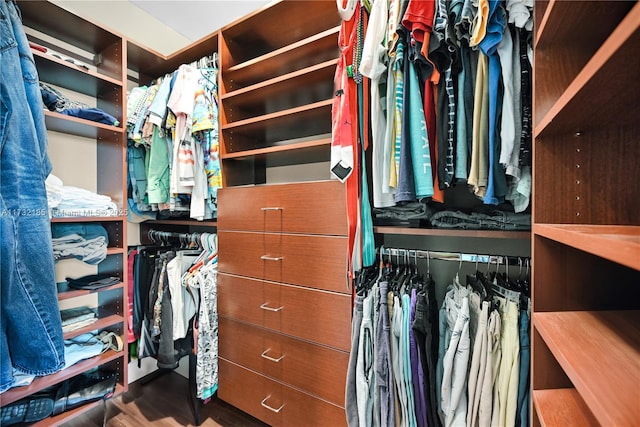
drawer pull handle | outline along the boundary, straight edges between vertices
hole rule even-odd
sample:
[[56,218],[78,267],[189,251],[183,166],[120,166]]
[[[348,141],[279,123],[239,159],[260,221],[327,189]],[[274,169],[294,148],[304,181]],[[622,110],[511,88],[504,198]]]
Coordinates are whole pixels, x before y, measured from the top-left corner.
[[262,260],[273,261],[279,261],[283,260],[283,257],[273,257],[266,255],[262,255],[261,258]]
[[284,307],[285,306],[281,306],[277,308],[268,307],[267,304],[269,303],[263,303],[260,307],[261,309],[274,312],[278,312],[282,310]]
[[261,405],[262,406],[267,409],[275,413],[279,413],[283,408],[286,405],[284,404],[283,404],[278,408],[277,409],[270,406],[265,403],[270,397],[271,396],[267,396],[266,398],[262,400]]
[[261,210],[264,211],[281,210],[283,210],[283,208],[281,207],[262,207]]
[[267,354],[270,350],[271,349],[266,349],[260,356],[270,361],[277,363],[281,361],[285,356],[283,355],[278,358],[274,358],[267,355]]

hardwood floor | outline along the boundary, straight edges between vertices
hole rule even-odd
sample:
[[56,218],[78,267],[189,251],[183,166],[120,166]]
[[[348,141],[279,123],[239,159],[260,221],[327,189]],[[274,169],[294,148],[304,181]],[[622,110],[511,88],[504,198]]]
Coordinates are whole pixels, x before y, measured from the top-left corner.
[[[144,385],[138,381],[130,385],[128,392],[107,402],[106,409],[107,420],[106,427],[131,427],[154,426],[163,427],[186,426],[194,426],[194,416],[189,397],[189,385],[187,379],[175,372],[171,372],[163,375]],[[202,427],[263,427],[267,425],[216,398],[200,408],[200,419]],[[101,427],[104,413],[103,406],[101,405],[65,424],[66,427]]]

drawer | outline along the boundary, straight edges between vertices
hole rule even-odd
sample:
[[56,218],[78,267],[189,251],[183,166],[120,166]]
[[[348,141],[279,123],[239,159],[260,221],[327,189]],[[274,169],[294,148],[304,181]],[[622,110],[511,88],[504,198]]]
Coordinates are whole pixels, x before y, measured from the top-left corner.
[[218,229],[279,232],[310,234],[347,235],[346,200],[344,185],[337,181],[320,181],[316,182],[221,188],[218,193]]
[[267,282],[254,279],[218,273],[218,315],[236,319],[279,332],[346,351],[350,351],[351,315],[351,296],[347,295]]
[[347,237],[264,233],[225,231],[218,231],[219,261],[219,271],[239,275],[345,293],[349,293],[347,277]]
[[333,427],[346,426],[346,416],[343,408],[289,387],[232,363],[223,358],[219,358],[219,387],[218,396],[223,400],[247,413],[275,427],[282,426],[329,426]]
[[340,406],[344,406],[346,376],[349,358],[349,353],[332,349],[283,335],[261,328],[222,317],[219,317],[219,356],[252,370]]

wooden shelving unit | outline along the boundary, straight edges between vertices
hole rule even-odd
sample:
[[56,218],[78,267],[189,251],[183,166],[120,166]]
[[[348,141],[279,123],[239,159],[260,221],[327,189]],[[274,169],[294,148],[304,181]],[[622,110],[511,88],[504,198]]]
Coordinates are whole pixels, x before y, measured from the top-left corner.
[[[637,101],[640,90],[637,75],[640,65],[640,2],[592,1],[566,2],[554,0],[536,3],[536,24],[534,78],[534,170],[532,246],[533,260],[532,373],[533,425],[598,425],[634,426],[640,424],[640,308],[638,284],[640,280],[640,157],[640,105]],[[584,25],[586,16],[599,16],[599,26]]]
[[325,161],[329,159],[331,126],[331,107],[333,96],[333,79],[338,56],[337,38],[340,20],[334,5],[323,1],[296,2],[284,1],[258,11],[220,30],[221,152],[226,186],[265,183],[267,167]]
[[[65,340],[87,332],[107,330],[116,332],[125,340],[127,325],[126,306],[127,308],[126,247],[127,217],[121,213],[126,207],[126,141],[125,132],[127,63],[126,58],[126,41],[119,35],[97,24],[79,17],[48,1],[20,2],[22,18],[29,40],[48,49],[49,53],[32,50],[40,81],[59,87],[71,99],[77,94],[95,98],[95,106],[116,118],[119,125],[108,125],[45,110],[46,130],[81,138],[69,138],[69,144],[49,145],[49,150],[64,150],[57,158],[66,158],[80,143],[85,151],[92,151],[96,165],[95,175],[65,181],[65,185],[96,189],[96,193],[109,195],[119,210],[118,216],[100,217],[68,217],[51,219],[52,225],[89,223],[100,224],[106,229],[109,240],[106,259],[97,265],[97,273],[105,273],[119,278],[120,283],[93,291],[69,289],[65,284],[59,284],[58,302],[64,301],[65,306],[86,305],[88,300],[78,300],[83,297],[89,297],[90,305],[97,309],[98,318],[93,324],[64,334]],[[11,389],[1,395],[2,405],[6,405],[95,368],[104,368],[118,373],[115,396],[127,390],[128,348],[121,351],[109,350],[98,356],[81,361],[57,373],[37,378],[28,386]],[[41,421],[37,425],[58,425],[98,404],[91,404]],[[52,51],[86,65],[87,69],[52,55]],[[59,165],[53,160],[53,173],[60,176]],[[85,273],[64,271],[73,278]]]

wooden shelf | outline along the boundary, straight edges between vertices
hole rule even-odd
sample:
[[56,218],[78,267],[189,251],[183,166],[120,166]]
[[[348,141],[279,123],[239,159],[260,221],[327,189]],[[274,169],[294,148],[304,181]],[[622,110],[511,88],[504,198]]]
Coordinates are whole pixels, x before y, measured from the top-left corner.
[[[50,54],[33,49],[31,49],[41,81],[43,81],[94,97],[109,90],[123,86],[122,81],[93,70],[83,68],[75,64],[56,57]],[[91,67],[92,64],[85,64]]]
[[84,296],[89,295],[94,293],[110,291],[124,288],[124,283],[122,282],[113,285],[98,289],[94,290],[83,290],[71,288],[69,287],[67,282],[61,282],[57,284],[58,286],[58,301],[61,301]]
[[329,160],[331,140],[330,138],[322,138],[309,141],[278,145],[262,148],[228,153],[221,156],[222,160],[229,160],[233,159],[240,160],[253,157],[266,159],[270,166],[279,166],[293,164],[301,164]]
[[[535,37],[535,51],[542,50],[552,47],[556,48],[560,46],[571,46],[575,49],[583,50],[597,48],[601,44],[633,6],[631,2],[609,1],[589,1],[581,3],[578,9],[574,3],[561,0],[550,0],[538,25]],[[601,19],[596,27],[583,24],[594,16],[599,16]],[[536,1],[536,9],[541,5]]]
[[570,311],[566,312],[538,312],[533,314],[533,324],[557,361],[571,381],[579,394],[601,425],[638,425],[640,421],[640,413],[638,405],[640,399],[640,311]]
[[88,222],[118,222],[127,221],[127,216],[106,216],[108,217],[100,216],[91,216],[89,217],[57,217],[51,218],[51,223],[70,223],[81,222],[79,223]]
[[[636,123],[640,114],[640,107],[637,101],[640,96],[639,86],[628,83],[637,80],[637,71],[640,67],[640,3],[636,4],[600,48],[594,54],[559,98],[546,97],[554,99],[554,103],[548,108],[536,106],[537,115],[534,136],[538,138],[547,135],[582,132],[603,128],[613,123],[620,127]],[[572,8],[573,3],[556,1],[553,6],[549,5],[549,9],[555,9],[558,4],[566,3],[566,8]],[[544,82],[554,77],[553,70],[546,70],[549,74]],[[578,23],[577,27],[582,27],[585,31],[593,29]],[[630,2],[613,2],[627,6]],[[540,92],[536,96],[536,104],[542,104],[538,101]],[[569,31],[577,28],[568,25]],[[564,26],[567,22],[563,22],[560,26]],[[590,2],[596,4],[600,2]]]
[[88,370],[108,363],[123,356],[125,352],[116,352],[111,349],[106,352],[92,358],[81,361],[65,369],[54,374],[36,378],[30,385],[11,389],[5,392],[1,395],[2,399],[2,405],[7,405],[46,388],[57,384],[67,379],[71,378]]
[[[233,123],[231,116],[235,115],[237,121],[253,116],[255,111],[265,111],[269,102],[278,98],[283,94],[288,94],[285,96],[289,109],[294,107],[301,102],[310,103],[331,97],[333,86],[332,81],[338,59],[332,59],[327,61],[284,75],[233,91],[221,96],[222,104],[227,114],[228,123]],[[310,88],[316,86],[318,90],[300,100],[293,99],[289,94],[294,94],[294,99],[298,88],[305,87]],[[322,90],[323,84],[327,90]],[[309,99],[312,95],[315,99]]]
[[527,240],[531,238],[531,232],[527,231],[511,231],[489,230],[456,230],[448,229],[426,228],[396,227],[394,226],[374,226],[374,233],[383,234],[408,235],[425,236],[456,237],[470,237],[485,238],[508,239],[525,239]]
[[231,67],[225,70],[223,77],[230,90],[244,87],[294,71],[292,63],[299,68],[298,64],[312,65],[309,61],[322,61],[327,56],[327,52],[331,52],[333,58],[338,56],[337,37],[340,27],[335,27],[266,54]]
[[95,322],[91,324],[75,330],[64,333],[64,340],[68,339],[96,330],[101,330],[124,322],[123,316],[114,314],[103,317],[99,317]]
[[95,23],[75,15],[48,1],[30,1],[21,2],[19,6],[22,13],[22,20],[24,25],[42,32],[55,39],[63,41],[88,52],[101,52],[121,40],[119,36]]
[[640,226],[591,225],[557,224],[533,224],[533,233],[566,245],[640,271]]
[[572,388],[564,389],[533,390],[532,395],[535,409],[542,426],[545,427],[564,427],[568,426],[595,427],[600,425],[593,416],[576,390]]
[[248,132],[257,129],[263,130],[265,126],[276,126],[288,123],[295,123],[301,120],[319,117],[330,117],[330,112],[333,100],[329,99],[311,104],[281,111],[252,118],[231,123],[228,123],[222,126],[222,131],[239,130]]
[[124,135],[124,128],[120,127],[112,126],[80,118],[66,115],[57,112],[45,111],[45,121],[47,130],[65,133],[88,138],[97,139],[105,132],[107,132]]
[[124,254],[126,253],[126,249],[122,248],[112,247],[114,248],[109,247],[111,248],[107,248],[107,255],[113,255]]
[[[89,403],[82,406],[55,416],[50,417],[40,421],[32,425],[34,427],[53,427],[61,425],[73,418],[85,413],[94,408],[103,405],[103,399],[98,401]],[[116,384],[116,387],[112,397],[116,397],[125,392],[127,390],[120,384]]]

